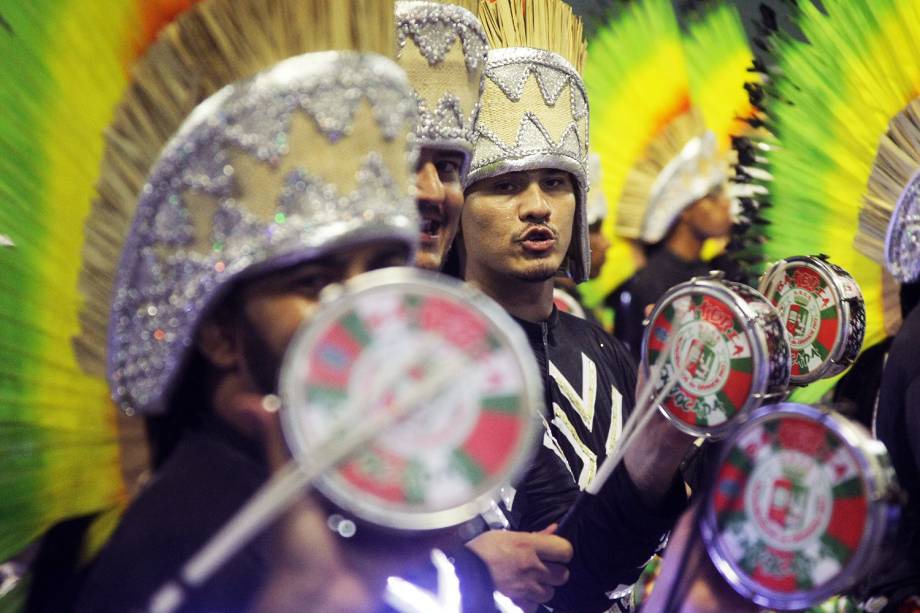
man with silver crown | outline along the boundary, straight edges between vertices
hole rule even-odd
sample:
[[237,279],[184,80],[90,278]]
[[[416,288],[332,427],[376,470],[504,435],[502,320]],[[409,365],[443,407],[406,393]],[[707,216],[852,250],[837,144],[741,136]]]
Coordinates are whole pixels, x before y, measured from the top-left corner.
[[[547,409],[543,445],[528,475],[518,484],[510,505],[511,523],[515,530],[556,530],[554,525],[571,507],[577,494],[591,483],[600,464],[613,449],[625,419],[634,405],[636,369],[626,350],[595,325],[553,308],[553,278],[562,267],[577,283],[586,279],[590,265],[587,216],[588,102],[578,70],[579,51],[570,52],[571,63],[559,53],[532,46],[498,48],[503,40],[527,42],[527,29],[548,13],[548,2],[526,2],[527,20],[515,1],[500,2],[489,15],[479,14],[491,39],[473,157],[465,184],[465,200],[458,237],[463,277],[501,304],[523,327],[542,370]],[[562,533],[574,546],[574,557],[568,565],[568,582],[549,581],[522,594],[512,594],[527,611],[548,600],[554,611],[604,611],[611,605],[606,593],[636,580],[640,569],[687,503],[678,467],[692,440],[657,416],[625,455],[625,459],[596,495],[581,496]],[[500,555],[512,533],[494,531],[483,534],[469,545],[487,562],[494,576],[500,576],[508,561]],[[580,40],[580,28],[548,22],[542,31],[573,30],[568,39]]]
[[[127,413],[165,416],[173,421],[174,443],[149,483],[132,503],[90,570],[74,609],[81,611],[147,610],[152,598],[288,458],[277,416],[263,402],[276,391],[282,357],[294,333],[316,310],[321,289],[369,270],[411,262],[418,242],[418,216],[410,185],[417,152],[414,143],[416,105],[403,70],[383,56],[364,51],[311,52],[279,62],[253,77],[226,85],[195,108],[159,155],[142,190],[120,260],[109,321],[108,377],[114,398]],[[376,611],[388,575],[429,558],[436,535],[412,541],[385,533],[369,545],[335,539],[320,502],[307,495],[275,527],[235,554],[207,583],[190,591],[181,610],[286,610],[291,601],[318,611]],[[462,575],[481,579],[491,602],[489,574],[474,555],[454,560]]]
[[468,170],[472,149],[473,127],[479,108],[482,78],[488,46],[484,30],[475,15],[461,6],[424,0],[397,0],[395,9],[397,25],[397,62],[406,72],[418,104],[419,118],[416,131],[420,152],[416,168],[416,195],[421,222],[416,264],[420,268],[436,271],[441,269],[456,234],[463,201],[462,179]]

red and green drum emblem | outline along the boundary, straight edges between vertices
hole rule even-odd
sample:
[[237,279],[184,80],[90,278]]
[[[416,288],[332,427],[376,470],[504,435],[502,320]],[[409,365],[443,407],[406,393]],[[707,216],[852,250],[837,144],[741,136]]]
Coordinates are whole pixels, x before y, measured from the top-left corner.
[[806,377],[811,373],[822,368],[832,356],[841,334],[841,316],[839,304],[829,280],[812,266],[802,263],[794,264],[789,263],[774,269],[765,283],[768,298],[778,311],[787,331],[791,350],[791,377]]
[[306,447],[322,442],[352,410],[355,419],[390,408],[398,399],[446,366],[457,372],[424,406],[383,433],[318,483],[319,489],[345,508],[374,508],[403,518],[448,511],[471,501],[505,483],[525,456],[533,426],[533,397],[531,377],[521,359],[520,349],[513,346],[491,317],[467,299],[429,283],[416,282],[375,286],[349,295],[332,305],[334,312],[311,324],[307,353],[300,361],[299,383],[304,404],[290,421]]
[[869,512],[865,485],[859,463],[853,451],[840,437],[821,422],[799,415],[779,414],[750,424],[735,438],[718,471],[712,506],[718,542],[722,555],[747,584],[756,586],[757,591],[786,595],[817,590],[837,578],[855,555],[866,533]]
[[753,354],[750,340],[739,317],[722,299],[705,293],[692,293],[679,295],[664,303],[651,323],[647,343],[648,364],[655,364],[673,332],[676,336],[671,344],[667,362],[670,366],[664,369],[662,377],[666,384],[668,375],[676,369],[680,381],[661,405],[669,415],[695,429],[715,428],[723,425],[742,410],[750,397],[753,384]]

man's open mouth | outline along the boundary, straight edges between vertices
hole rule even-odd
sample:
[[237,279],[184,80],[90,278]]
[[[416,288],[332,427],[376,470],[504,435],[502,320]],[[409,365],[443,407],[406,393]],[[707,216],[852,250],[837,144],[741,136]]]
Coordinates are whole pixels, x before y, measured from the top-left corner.
[[549,228],[543,227],[534,227],[525,232],[520,241],[524,248],[530,251],[539,252],[544,252],[550,250],[554,247],[556,241],[555,234]]

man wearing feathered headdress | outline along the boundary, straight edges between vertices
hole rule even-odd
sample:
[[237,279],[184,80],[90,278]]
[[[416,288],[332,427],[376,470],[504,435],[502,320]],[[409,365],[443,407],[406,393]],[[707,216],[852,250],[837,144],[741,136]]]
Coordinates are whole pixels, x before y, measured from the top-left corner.
[[[465,200],[458,239],[463,277],[499,302],[522,326],[543,370],[546,405],[544,444],[529,474],[517,486],[510,509],[512,526],[518,530],[549,531],[593,479],[598,466],[615,445],[625,417],[632,409],[636,384],[635,368],[625,350],[595,325],[556,310],[553,305],[553,279],[562,269],[577,282],[586,279],[590,268],[587,214],[588,102],[578,68],[584,51],[579,24],[561,2],[508,0],[481,5],[480,18],[491,40],[480,113],[476,126],[476,144],[465,184]],[[611,606],[606,593],[635,580],[641,567],[684,505],[684,491],[676,470],[690,442],[661,419],[653,424],[596,496],[589,495],[564,531],[575,551],[567,571],[553,572],[511,594],[528,610],[545,601],[562,610],[601,611]],[[499,577],[510,563],[500,553],[514,533],[488,532],[469,543]],[[554,571],[565,561],[548,556],[539,566]]]
[[[87,575],[76,610],[89,611],[146,609],[221,610],[272,609],[294,597],[316,610],[375,611],[389,572],[429,556],[431,540],[422,539],[408,548],[406,539],[384,535],[372,549],[336,538],[326,525],[326,512],[310,497],[301,500],[275,532],[262,535],[231,558],[204,585],[184,586],[180,570],[287,459],[277,417],[263,399],[276,392],[282,358],[294,333],[315,312],[322,288],[369,270],[410,262],[417,247],[419,220],[411,186],[417,152],[413,137],[418,107],[403,70],[384,56],[392,54],[394,29],[388,25],[388,36],[347,50],[314,52],[290,57],[244,58],[243,76],[262,68],[255,76],[232,81],[205,99],[177,127],[154,161],[136,202],[120,204],[132,220],[115,273],[108,327],[108,378],[114,399],[127,413],[158,417],[168,437],[160,440],[157,472],[128,509]],[[242,4],[212,0],[189,12],[174,27],[205,28],[225,21]],[[173,58],[175,68],[196,55],[170,50],[188,31],[176,30],[151,52],[150,63]],[[367,15],[351,15],[338,41],[359,30],[357,20],[392,23],[392,5],[381,5]],[[247,18],[265,15],[256,3],[248,6]],[[195,43],[205,45],[202,30],[196,30]],[[482,566],[471,554],[469,564]]]
[[[658,301],[667,290],[696,276],[705,276],[714,265],[701,259],[703,247],[706,240],[727,237],[732,225],[730,201],[727,193],[728,165],[718,152],[713,132],[703,131],[690,137],[676,154],[655,175],[645,201],[639,225],[638,239],[645,253],[646,265],[614,293],[615,334],[630,350],[634,358],[639,359],[645,309]],[[634,170],[633,177],[642,174]],[[632,187],[627,178],[627,190]]]

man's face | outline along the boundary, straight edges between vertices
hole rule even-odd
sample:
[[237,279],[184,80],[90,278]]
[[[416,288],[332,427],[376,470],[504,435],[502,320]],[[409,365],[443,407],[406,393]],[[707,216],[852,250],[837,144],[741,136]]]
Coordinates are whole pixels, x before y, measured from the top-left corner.
[[458,151],[423,147],[420,153],[416,174],[417,202],[421,219],[419,248],[416,254],[416,267],[437,271],[441,268],[445,256],[455,237],[463,203],[463,193],[460,180],[460,172],[465,156]]
[[341,283],[359,274],[375,269],[406,264],[407,248],[402,243],[388,242],[378,242],[356,247],[347,247],[327,254],[323,257],[268,276],[245,285],[241,292],[241,319],[237,328],[242,366],[259,393],[275,393],[282,361],[288,345],[299,328],[312,317],[318,306],[320,292],[330,284]]
[[597,221],[589,227],[589,243],[591,255],[591,266],[589,276],[590,280],[596,278],[600,273],[602,267],[606,260],[606,253],[610,246],[610,243],[606,236],[602,233],[601,229],[602,221]]
[[695,235],[702,239],[726,237],[732,225],[730,200],[721,186],[686,208],[681,214],[682,218],[689,224]]
[[471,186],[467,192],[461,224],[463,242],[466,255],[466,278],[475,280],[483,274],[495,277],[509,276],[520,280],[539,282],[551,279],[561,266],[570,245],[576,204],[574,181],[569,173],[552,168],[508,173],[480,181]]

